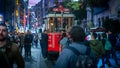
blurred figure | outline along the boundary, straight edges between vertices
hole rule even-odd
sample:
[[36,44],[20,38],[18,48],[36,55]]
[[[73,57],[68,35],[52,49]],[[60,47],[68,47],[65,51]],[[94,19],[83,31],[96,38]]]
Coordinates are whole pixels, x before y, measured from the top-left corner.
[[115,61],[117,65],[119,65],[117,59],[116,52],[116,48],[117,38],[116,40],[117,35],[112,33],[110,30],[106,33],[108,34],[108,39],[110,42],[112,46],[111,52],[112,56],[112,57]]
[[66,32],[63,28],[60,32],[60,33],[62,37],[62,34]]
[[[65,30],[63,29],[61,30],[60,31],[60,38],[58,42],[60,45],[60,42],[63,38],[62,34],[63,35],[64,32],[65,34]],[[62,51],[62,46],[61,49]]]
[[10,31],[8,35],[9,38],[11,42],[14,42],[14,34]]
[[[110,55],[111,49],[109,48],[105,48],[105,57],[104,55],[105,61],[104,59],[102,63],[105,64],[105,63],[109,65],[107,66],[111,66],[110,60],[108,59],[110,59]],[[108,38],[107,34],[105,33],[102,34],[102,39],[101,40],[104,47],[106,47],[104,46],[108,43],[105,42],[109,41]]]
[[120,48],[120,32],[117,36],[117,41],[116,45],[118,45],[116,47],[119,52]]
[[40,40],[41,45],[42,53],[44,59],[48,58],[47,57],[48,51],[48,37],[46,29],[42,34],[41,37],[41,42]]
[[69,40],[65,32],[64,34],[63,32],[62,37],[60,41],[60,44],[62,49],[68,46],[69,44]]
[[18,35],[20,40],[19,43],[19,47],[21,54],[22,52],[22,51],[24,44],[24,33],[21,33]]
[[14,43],[16,43],[19,47],[20,45],[20,40],[18,35],[20,35],[20,33],[16,31],[14,33]]
[[89,41],[90,39],[91,41],[91,34],[89,33],[87,34],[86,35],[85,40]]
[[17,44],[15,44],[12,42],[11,42],[9,37],[8,36],[8,31],[6,25],[4,23],[0,23],[0,50],[6,55],[7,59],[9,62],[10,68],[13,68],[13,64],[16,63],[17,67],[18,68],[24,68],[25,66],[25,64],[22,56],[19,50],[19,46],[18,48]]
[[24,38],[24,45],[25,53],[25,57],[31,57],[31,45],[33,40],[33,36],[30,31],[31,30],[27,30],[27,33]]
[[67,32],[63,29],[60,31],[60,35],[61,39],[60,38],[59,43],[62,38],[63,33]]
[[94,32],[92,33],[91,34],[90,46],[92,51],[95,55],[96,58],[95,63],[95,68],[97,68],[97,65],[100,58],[102,58],[103,55],[104,57],[105,52],[102,42],[96,39],[97,38],[97,34]]
[[18,35],[21,33],[18,32],[17,34],[17,31],[13,31],[15,32],[9,32],[9,35],[8,35],[10,39],[10,41],[17,44],[19,48],[20,44],[20,39]]
[[37,32],[34,37],[34,39],[35,47],[38,48],[38,40],[39,38]]

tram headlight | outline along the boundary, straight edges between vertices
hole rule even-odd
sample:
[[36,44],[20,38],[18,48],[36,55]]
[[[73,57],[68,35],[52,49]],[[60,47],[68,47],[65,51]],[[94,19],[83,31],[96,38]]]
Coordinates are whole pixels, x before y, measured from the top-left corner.
[[53,26],[53,20],[50,20],[50,25]]
[[51,24],[52,27],[53,25],[53,23],[49,23]]

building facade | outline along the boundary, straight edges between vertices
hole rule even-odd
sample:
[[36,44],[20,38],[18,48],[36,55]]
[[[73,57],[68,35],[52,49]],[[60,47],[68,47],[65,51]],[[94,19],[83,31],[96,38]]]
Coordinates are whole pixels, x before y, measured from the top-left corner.
[[54,2],[56,0],[42,0],[37,4],[35,5],[33,9],[34,9],[35,14],[38,21],[39,26],[42,26],[43,22],[44,24],[44,19],[47,14],[48,14],[49,8],[54,6],[55,5]]
[[98,8],[100,7],[95,8],[94,13],[94,21],[95,27],[102,27],[102,25],[103,21],[107,18],[112,19],[120,18],[120,0],[109,0],[108,5],[109,3],[109,6],[105,8],[104,7],[102,8]]

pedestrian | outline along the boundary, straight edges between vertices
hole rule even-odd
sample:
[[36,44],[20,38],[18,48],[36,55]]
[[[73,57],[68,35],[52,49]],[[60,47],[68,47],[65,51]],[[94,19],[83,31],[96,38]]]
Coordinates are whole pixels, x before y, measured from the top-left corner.
[[95,55],[96,58],[94,62],[96,62],[94,64],[95,68],[97,68],[97,65],[100,58],[102,58],[103,55],[104,57],[105,52],[102,42],[97,39],[97,35],[94,31],[92,34],[91,32],[91,40],[89,41],[90,43],[90,47],[92,51]]
[[68,46],[69,44],[69,38],[67,36],[65,32],[62,34],[62,39],[60,41],[61,49],[62,49]]
[[24,42],[25,54],[26,59],[27,58],[31,57],[31,45],[33,40],[33,36],[30,31],[31,30],[27,30],[27,33],[24,38]]
[[119,52],[120,48],[120,32],[119,34],[118,32],[117,36],[116,40],[117,38],[116,47]]
[[14,35],[12,31],[10,31],[8,35],[10,39],[11,42],[14,42],[15,38],[14,40]]
[[109,29],[107,33],[108,35],[108,39],[110,42],[112,46],[110,53],[112,54],[112,58],[114,59],[116,64],[119,65],[118,60],[117,62],[116,49],[117,37],[116,39],[117,35],[110,30]]
[[[103,45],[105,49],[105,53],[104,58],[105,60],[102,62],[103,64],[101,67],[105,67],[103,65],[106,64],[108,64],[109,68],[111,65],[110,61],[109,58],[110,60],[110,56],[111,52],[110,54],[111,50],[110,46],[111,46],[109,39],[108,41],[108,34],[107,33],[103,33],[102,35],[102,39],[101,40]],[[108,43],[109,41],[109,45]]]
[[[70,34],[71,44],[68,45],[74,48],[82,54],[86,54],[87,50],[87,46],[83,44],[83,43],[85,39],[85,34],[83,30],[80,26],[74,26],[70,29],[69,36]],[[54,68],[76,68],[77,55],[70,50],[71,49],[65,48],[64,48],[60,54],[55,64]]]
[[8,36],[8,32],[7,27],[4,23],[0,23],[0,50],[6,55],[8,62],[10,66],[10,68],[13,68],[13,64],[16,63],[17,67],[18,68],[24,68],[25,66],[25,64],[22,56],[19,50],[19,47],[17,46],[18,45],[10,41],[10,38]]
[[36,32],[34,39],[35,47],[38,48],[38,38],[39,38],[37,33]]
[[19,32],[15,31],[14,34],[14,41],[13,42],[17,44],[19,47],[20,45],[19,46],[20,40],[18,34],[19,36]]
[[48,49],[48,37],[47,30],[44,30],[44,31],[41,36],[41,42],[40,40],[41,45],[42,53],[44,59],[47,59]]
[[19,35],[20,43],[19,41],[20,45],[19,48],[22,55],[22,52],[24,44],[24,33],[20,33]]
[[60,32],[60,40],[58,42],[59,44],[61,39],[64,37],[61,35],[64,35],[62,34],[66,32],[63,28]]

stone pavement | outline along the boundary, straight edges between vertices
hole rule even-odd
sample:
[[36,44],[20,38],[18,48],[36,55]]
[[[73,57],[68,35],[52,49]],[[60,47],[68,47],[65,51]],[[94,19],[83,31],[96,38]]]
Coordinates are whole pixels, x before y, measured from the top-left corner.
[[[25,68],[53,68],[55,62],[53,61],[48,60],[44,60],[41,53],[41,48],[40,47],[38,48],[32,47],[31,52],[32,50],[32,57],[26,58],[28,59],[24,58],[25,60]],[[109,65],[105,64],[105,68],[120,68],[120,66],[117,66],[115,63],[114,59],[111,58],[110,61],[112,65],[112,67],[108,67],[108,66]],[[117,56],[119,59],[119,65],[120,63],[120,52],[117,52]],[[98,68],[100,68],[100,67],[102,64],[101,58],[98,64]],[[24,57],[24,54],[23,55]]]
[[23,49],[23,53],[22,54],[24,58],[25,62],[25,68],[46,68],[46,63],[45,63],[41,53],[41,48],[39,46],[38,48],[32,47],[31,50],[31,54],[32,56],[27,58],[25,57],[24,56],[24,47]]
[[[32,47],[31,51],[32,49],[32,57],[31,57],[27,59],[25,59],[25,68],[53,68],[55,62],[53,61],[48,60],[44,60],[41,53],[41,48],[34,48]],[[115,63],[114,59],[111,58],[110,61],[112,65],[112,67],[108,67],[108,66],[109,65],[105,64],[105,68],[120,68],[120,66],[117,66]],[[100,67],[102,64],[101,58],[98,64],[98,68],[100,68]],[[120,60],[120,52],[117,52],[117,56],[119,59]],[[120,61],[119,62],[120,65]]]
[[[32,47],[31,51],[32,55],[32,57],[26,58],[24,56],[24,47],[23,49],[23,53],[22,54],[24,58],[25,62],[25,68],[53,68],[55,61],[45,60],[42,56],[41,52],[41,48],[40,47],[36,48],[37,47]],[[120,66],[117,66],[115,63],[114,59],[111,58],[110,61],[112,65],[112,67],[108,67],[107,64],[105,64],[105,68],[120,68]],[[120,52],[117,52],[117,56],[119,60],[119,65],[120,63]],[[100,67],[102,64],[101,58],[98,64],[98,68],[100,68]],[[13,67],[16,68],[16,67],[17,66]]]

